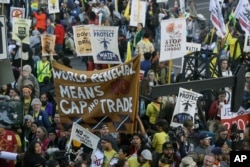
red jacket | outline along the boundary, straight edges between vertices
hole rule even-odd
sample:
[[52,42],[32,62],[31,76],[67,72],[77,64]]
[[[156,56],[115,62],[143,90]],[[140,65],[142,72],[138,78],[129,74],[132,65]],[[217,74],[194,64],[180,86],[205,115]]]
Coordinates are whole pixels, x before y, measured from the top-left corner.
[[46,14],[43,13],[39,14],[35,13],[37,12],[33,12],[33,14],[36,19],[36,23],[35,28],[38,29],[38,28],[44,30],[45,32],[46,28],[46,21],[47,17]]
[[60,24],[56,24],[55,28],[54,29],[54,35],[56,35],[56,39],[55,44],[62,45],[64,41],[65,32],[64,27]]

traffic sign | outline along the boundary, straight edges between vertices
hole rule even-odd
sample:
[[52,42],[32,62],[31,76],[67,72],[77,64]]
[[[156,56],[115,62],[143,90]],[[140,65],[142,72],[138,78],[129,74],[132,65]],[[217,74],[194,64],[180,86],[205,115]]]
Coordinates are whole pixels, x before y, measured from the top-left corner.
[[7,57],[7,40],[6,27],[5,16],[0,16],[0,59],[6,59]]

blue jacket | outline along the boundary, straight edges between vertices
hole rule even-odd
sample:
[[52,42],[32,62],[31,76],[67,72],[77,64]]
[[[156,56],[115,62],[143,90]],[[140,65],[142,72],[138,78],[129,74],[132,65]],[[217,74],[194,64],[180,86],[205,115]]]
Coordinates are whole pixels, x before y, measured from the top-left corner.
[[51,123],[50,123],[48,114],[45,112],[41,110],[40,110],[38,115],[35,119],[34,112],[34,111],[31,112],[31,116],[33,116],[35,122],[37,122],[38,126],[44,126],[47,130],[50,126],[51,128]]

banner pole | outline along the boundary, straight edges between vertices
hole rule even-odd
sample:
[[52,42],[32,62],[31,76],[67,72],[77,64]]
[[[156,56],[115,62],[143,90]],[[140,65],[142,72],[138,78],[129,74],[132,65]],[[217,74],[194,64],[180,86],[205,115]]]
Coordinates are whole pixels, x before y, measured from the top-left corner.
[[21,64],[20,65],[22,70],[23,65],[23,61],[22,52],[22,41],[20,41],[20,54],[21,60]]
[[2,15],[4,15],[4,6],[5,6],[3,2],[2,3]]

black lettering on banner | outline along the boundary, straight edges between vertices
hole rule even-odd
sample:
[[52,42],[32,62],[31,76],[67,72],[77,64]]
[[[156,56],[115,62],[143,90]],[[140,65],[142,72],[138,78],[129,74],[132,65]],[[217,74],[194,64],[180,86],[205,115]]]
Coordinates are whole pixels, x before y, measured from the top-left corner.
[[230,165],[231,167],[240,166],[238,167],[243,166],[249,166],[250,160],[250,151],[231,151],[230,154]]

